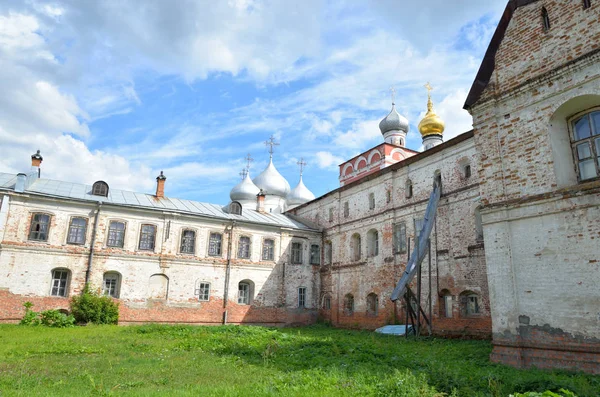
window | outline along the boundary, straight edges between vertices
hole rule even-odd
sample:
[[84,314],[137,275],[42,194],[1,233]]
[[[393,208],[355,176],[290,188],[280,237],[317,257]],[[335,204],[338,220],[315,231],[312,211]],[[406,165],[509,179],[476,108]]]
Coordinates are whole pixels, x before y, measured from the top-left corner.
[[478,295],[469,291],[467,291],[462,293],[460,297],[461,299],[461,311],[463,315],[467,317],[476,315],[480,313],[480,310],[478,302]]
[[109,189],[108,184],[103,181],[98,181],[93,184],[92,189],[92,195],[108,197],[108,193]]
[[391,190],[388,189],[386,192],[386,202],[389,203],[390,203],[392,198],[392,194]]
[[270,239],[265,239],[263,242],[262,256],[262,260],[266,260],[270,261],[274,260],[274,240]]
[[344,299],[344,313],[347,315],[352,315],[354,311],[354,298],[352,294],[347,294]]
[[313,265],[320,265],[320,249],[319,245],[313,244],[312,244],[310,248],[310,264]]
[[103,280],[103,284],[102,293],[105,296],[109,296],[115,298],[119,298],[120,292],[120,282],[121,278],[119,273],[115,272],[108,272],[104,274]]
[[123,248],[124,244],[125,223],[118,221],[111,221],[109,224],[108,237],[107,242],[107,246],[114,247]]
[[242,280],[238,285],[238,304],[245,305],[249,305],[252,303],[254,291],[254,283],[249,280]]
[[180,252],[186,254],[195,254],[195,240],[196,232],[192,230],[183,230],[181,237]]
[[591,7],[591,0],[583,0],[583,9],[587,9]]
[[333,208],[329,208],[329,222],[333,222],[334,220],[334,210]]
[[352,260],[355,261],[359,261],[361,258],[361,239],[360,235],[357,233],[352,236],[351,243],[351,248]]
[[445,289],[441,291],[439,299],[439,316],[441,317],[452,318],[453,316],[452,296],[448,290]]
[[195,296],[198,296],[199,301],[209,301],[210,295],[210,283],[203,281],[198,280],[196,281],[195,292]]
[[467,179],[471,177],[471,166],[468,164],[464,166],[464,175],[465,179]]
[[141,228],[139,243],[139,250],[148,250],[152,251],[155,247],[156,226],[152,225],[142,225]]
[[232,202],[230,205],[230,213],[233,214],[238,215],[242,215],[242,206],[237,202]]
[[369,315],[376,316],[378,313],[378,296],[374,293],[370,293],[367,297],[367,314]]
[[407,245],[406,226],[404,222],[400,223],[394,224],[394,232],[393,236],[394,240],[394,253],[398,254],[401,253],[405,253],[407,250]]
[[291,259],[291,263],[294,264],[302,264],[302,243],[294,242],[292,244]]
[[543,31],[545,32],[549,31],[550,27],[550,21],[548,13],[545,7],[542,7],[542,21]]
[[349,216],[349,203],[347,200],[344,204],[343,210],[344,218],[348,218]]
[[239,238],[238,249],[238,258],[245,259],[251,258],[250,257],[250,238],[246,236],[242,236]]
[[375,209],[375,197],[374,193],[369,193],[369,209],[371,210]]
[[209,238],[209,244],[208,255],[211,256],[221,256],[222,252],[221,248],[222,242],[222,238],[221,234],[215,233],[210,233]]
[[407,198],[411,198],[413,195],[413,185],[411,180],[409,179],[407,179],[405,186],[406,199]]
[[328,241],[328,242],[325,243],[325,263],[327,264],[331,264],[332,262],[332,243]]
[[306,287],[301,287],[299,288],[298,289],[298,307],[301,308],[305,308],[306,306]]
[[324,296],[323,303],[323,309],[328,310],[332,309],[331,308],[331,298],[328,294]]
[[581,181],[595,178],[600,175],[600,110],[596,110],[579,116],[573,119],[571,123],[572,131],[572,148],[577,166],[579,179]]
[[52,296],[66,297],[67,295],[70,272],[68,269],[54,269],[52,272],[51,297]]
[[368,233],[368,256],[373,257],[377,256],[379,253],[379,246],[378,231],[376,230],[370,230]]
[[29,236],[29,240],[42,241],[47,241],[48,237],[50,222],[50,215],[38,213],[32,215]]
[[482,219],[479,207],[474,210],[475,226],[475,230],[476,240],[479,241],[483,241],[484,236],[483,234]]
[[87,226],[87,219],[78,217],[72,217],[70,223],[67,238],[67,244],[85,244],[85,238]]

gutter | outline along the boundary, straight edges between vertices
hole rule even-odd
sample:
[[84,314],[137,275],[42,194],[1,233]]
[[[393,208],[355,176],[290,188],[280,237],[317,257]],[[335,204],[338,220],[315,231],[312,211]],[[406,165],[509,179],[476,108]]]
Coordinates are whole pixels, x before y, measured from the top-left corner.
[[97,208],[95,212],[94,223],[91,239],[88,261],[85,278],[85,284],[87,285],[89,282],[94,252],[94,248],[97,230],[99,216],[102,204],[102,202],[98,200]]
[[227,310],[228,301],[229,285],[230,276],[231,268],[231,260],[232,240],[233,230],[236,224],[236,220],[233,220],[228,228],[229,228],[228,244],[227,254],[227,258],[226,271],[224,285],[223,308],[224,308],[223,315],[222,323],[223,325],[227,324],[228,311]]

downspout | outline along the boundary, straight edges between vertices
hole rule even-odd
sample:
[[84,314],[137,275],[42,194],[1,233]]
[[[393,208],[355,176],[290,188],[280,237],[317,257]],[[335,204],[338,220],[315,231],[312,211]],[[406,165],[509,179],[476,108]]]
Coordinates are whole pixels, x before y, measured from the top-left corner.
[[89,283],[94,252],[94,247],[96,236],[99,216],[101,208],[102,202],[98,200],[97,208],[95,212],[94,222],[91,239],[89,254],[88,261],[85,278],[85,286]]
[[227,324],[228,311],[227,310],[228,301],[229,283],[231,267],[231,261],[232,239],[233,229],[236,223],[235,221],[232,221],[229,227],[228,245],[227,254],[227,259],[225,279],[224,286],[223,309],[224,307],[222,322],[223,325]]

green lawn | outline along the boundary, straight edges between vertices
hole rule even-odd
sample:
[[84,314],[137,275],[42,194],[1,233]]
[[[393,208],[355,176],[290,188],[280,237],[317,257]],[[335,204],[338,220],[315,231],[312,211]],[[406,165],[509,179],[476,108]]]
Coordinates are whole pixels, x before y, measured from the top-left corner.
[[332,396],[352,395],[413,396],[441,396],[446,395],[471,396],[505,396],[517,392],[568,389],[580,396],[599,396],[600,376],[533,370],[519,370],[489,363],[490,343],[486,341],[469,341],[434,339],[412,340],[366,332],[341,330],[320,326],[297,329],[280,329],[235,326],[215,327],[164,326],[152,325],[131,327],[93,326],[60,329],[11,325],[0,325],[0,393],[1,397],[16,395],[129,395],[152,396],[179,395],[250,396],[263,395]]

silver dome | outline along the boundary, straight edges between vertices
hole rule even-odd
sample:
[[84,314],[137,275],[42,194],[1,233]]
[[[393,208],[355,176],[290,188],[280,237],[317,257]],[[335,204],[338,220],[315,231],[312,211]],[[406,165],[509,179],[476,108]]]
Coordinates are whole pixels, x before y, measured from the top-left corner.
[[290,192],[290,186],[286,179],[277,171],[271,159],[266,169],[253,180],[254,184],[267,195],[273,195],[283,197],[285,198]]
[[291,191],[288,195],[286,201],[289,206],[295,206],[303,204],[310,201],[314,200],[315,198],[314,194],[304,185],[303,180],[301,175],[298,185],[293,189]]
[[230,197],[231,201],[236,201],[240,202],[249,201],[256,201],[256,195],[260,192],[260,188],[255,185],[250,178],[249,173],[247,173],[244,179],[234,187],[232,189],[230,192]]
[[398,130],[408,134],[409,127],[409,123],[407,119],[403,116],[398,113],[395,107],[395,104],[392,104],[392,108],[389,114],[379,123],[379,127],[382,134],[384,134],[390,131],[396,131]]

